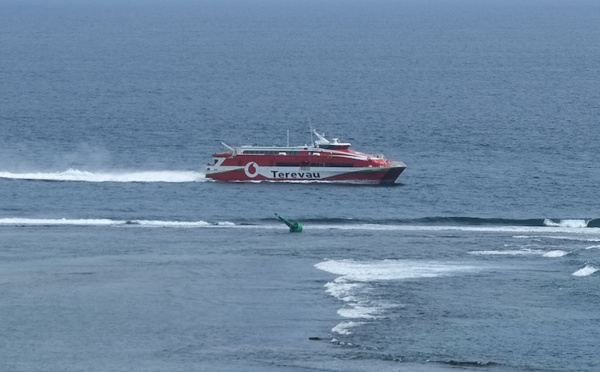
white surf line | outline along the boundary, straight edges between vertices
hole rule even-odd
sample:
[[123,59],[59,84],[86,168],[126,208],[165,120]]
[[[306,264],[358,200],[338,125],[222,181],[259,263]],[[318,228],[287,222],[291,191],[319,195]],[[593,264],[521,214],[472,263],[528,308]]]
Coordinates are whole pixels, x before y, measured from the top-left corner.
[[544,221],[544,225],[552,227],[556,227],[579,228],[585,228],[591,220],[579,219],[564,219],[560,220],[557,222],[555,222],[550,219],[545,219]]
[[520,256],[537,255],[548,258],[555,258],[562,257],[569,254],[569,252],[562,250],[555,250],[547,251],[540,249],[520,249],[518,250],[494,250],[472,251],[468,252],[468,254],[479,256]]
[[131,219],[127,220],[115,219],[93,218],[88,219],[66,218],[26,218],[17,217],[13,218],[0,218],[0,226],[119,226],[149,228],[158,228],[162,227],[169,228],[230,228],[253,229],[262,229],[287,231],[288,229],[279,224],[263,225],[249,225],[236,223],[228,221],[207,222],[202,220],[194,221],[183,221],[151,220]]
[[[575,236],[581,236],[585,235],[598,237],[594,239],[590,237],[588,241],[600,241],[600,229],[590,228],[557,227],[543,226],[475,226],[459,225],[453,226],[439,225],[421,226],[423,225],[381,224],[373,224],[366,223],[362,224],[316,224],[314,225],[304,224],[305,227],[309,227],[314,230],[360,230],[383,231],[417,231],[434,232],[457,231],[480,233],[508,233],[515,234],[513,237],[518,238],[530,238],[533,236],[517,235],[516,234],[534,234],[538,236],[545,234],[543,237],[554,238],[550,234],[569,234]],[[580,238],[570,237],[574,240]]]

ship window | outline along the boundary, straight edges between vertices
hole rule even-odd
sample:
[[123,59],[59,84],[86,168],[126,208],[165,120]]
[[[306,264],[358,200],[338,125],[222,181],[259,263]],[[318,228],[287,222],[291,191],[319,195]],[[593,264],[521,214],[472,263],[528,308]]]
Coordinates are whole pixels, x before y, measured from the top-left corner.
[[277,166],[286,167],[296,167],[300,166],[300,163],[294,162],[277,162]]
[[350,163],[311,163],[311,166],[314,167],[354,167],[354,164]]
[[241,154],[248,155],[300,155],[300,151],[289,151],[267,150],[243,150],[239,153]]
[[250,155],[300,155],[300,151],[289,151],[285,152],[276,150],[242,150],[241,154]]

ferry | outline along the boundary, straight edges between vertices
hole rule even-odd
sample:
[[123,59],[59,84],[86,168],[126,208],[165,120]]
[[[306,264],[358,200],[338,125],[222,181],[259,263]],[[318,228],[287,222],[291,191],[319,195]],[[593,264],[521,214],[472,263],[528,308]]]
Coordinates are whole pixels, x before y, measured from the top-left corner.
[[389,160],[383,155],[372,155],[350,149],[350,143],[341,142],[336,138],[328,141],[325,136],[313,130],[317,138],[311,145],[293,146],[258,146],[245,145],[238,147],[233,147],[221,142],[226,151],[213,154],[213,162],[208,164],[206,170],[206,177],[215,181],[238,182],[259,182],[263,181],[278,182],[328,182],[382,184],[393,184],[406,167],[403,162]]

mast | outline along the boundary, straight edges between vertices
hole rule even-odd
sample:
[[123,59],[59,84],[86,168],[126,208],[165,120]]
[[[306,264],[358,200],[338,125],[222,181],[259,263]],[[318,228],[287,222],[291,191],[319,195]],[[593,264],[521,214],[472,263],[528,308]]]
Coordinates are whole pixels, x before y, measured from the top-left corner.
[[312,127],[310,117],[308,113],[307,114],[308,122],[309,126],[309,130],[311,137],[311,146],[315,146],[315,143],[314,143],[312,130],[315,130]]

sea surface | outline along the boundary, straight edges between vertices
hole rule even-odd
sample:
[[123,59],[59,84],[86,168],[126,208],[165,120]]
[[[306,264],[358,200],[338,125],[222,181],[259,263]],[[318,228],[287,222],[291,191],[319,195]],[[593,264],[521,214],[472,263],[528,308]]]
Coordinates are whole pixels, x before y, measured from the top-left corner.
[[[600,370],[600,145],[600,1],[467,0],[152,0],[0,0],[0,371],[383,371],[588,372]],[[320,183],[218,183],[205,179],[204,168],[221,145],[277,144],[310,142],[310,128],[351,143],[354,149],[406,162],[407,168],[392,187]],[[303,223],[303,233],[290,233],[273,213]]]

